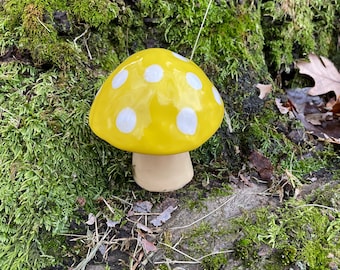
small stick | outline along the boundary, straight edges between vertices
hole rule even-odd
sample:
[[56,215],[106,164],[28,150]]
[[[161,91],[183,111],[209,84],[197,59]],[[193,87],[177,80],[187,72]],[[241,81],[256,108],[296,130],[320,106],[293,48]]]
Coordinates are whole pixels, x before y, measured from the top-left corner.
[[233,133],[233,130],[230,117],[226,110],[224,112],[224,119],[228,127],[230,133]]
[[87,38],[86,38],[84,42],[85,44],[86,49],[88,54],[89,59],[92,60],[93,59],[92,56],[91,52],[89,48],[88,44],[87,40],[88,41],[91,35],[91,34],[90,32]]
[[115,212],[114,211],[107,201],[103,198],[102,199],[103,201],[106,205],[112,214],[115,215]]
[[99,241],[99,235],[98,228],[97,217],[96,215],[95,222],[95,232],[96,236],[95,234],[96,240],[98,243]]
[[50,33],[51,33],[51,31],[39,18],[38,16],[37,18],[38,22]]
[[133,204],[128,202],[129,201],[127,201],[116,196],[112,195],[113,198],[125,204],[127,204],[131,206],[133,206]]
[[317,204],[303,204],[305,205],[297,206],[297,208],[306,207],[315,207],[324,208],[335,212],[339,212],[340,211],[334,208],[323,205]]
[[159,243],[171,249],[184,256],[197,263],[200,263],[200,261],[183,252],[179,250],[178,249],[171,246],[167,244],[161,242]]
[[180,239],[172,246],[176,248],[180,243],[184,237],[185,236],[181,236]]
[[80,39],[82,37],[88,32],[89,28],[90,27],[86,27],[85,31],[74,39],[74,41],[73,39],[74,45],[78,45],[76,43],[78,39]]
[[199,258],[198,260],[201,261],[205,258],[208,257],[215,255],[221,254],[225,254],[234,252],[234,250],[227,250],[223,251],[213,252],[212,253],[205,255]]
[[77,265],[74,269],[75,270],[82,270],[86,268],[86,266],[92,259],[95,255],[98,250],[104,241],[107,236],[108,236],[111,231],[111,229],[109,229],[101,239],[91,251],[86,258]]
[[200,264],[200,262],[192,261],[180,261],[172,260],[168,260],[166,261],[160,261],[154,262],[155,265],[162,264],[168,264],[166,265],[170,264],[168,265],[173,264]]
[[200,36],[203,29],[204,24],[207,17],[208,13],[210,9],[211,3],[212,5],[212,0],[210,0],[207,8],[203,19],[197,36],[196,39],[190,58],[191,61],[193,59],[194,53],[196,49],[199,39]]

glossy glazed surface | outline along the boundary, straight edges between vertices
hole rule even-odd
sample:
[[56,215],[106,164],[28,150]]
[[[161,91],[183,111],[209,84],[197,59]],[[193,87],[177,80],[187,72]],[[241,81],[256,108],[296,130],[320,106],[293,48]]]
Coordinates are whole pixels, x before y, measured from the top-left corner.
[[145,154],[163,155],[179,153],[192,150],[203,144],[218,128],[222,121],[224,113],[223,102],[217,90],[200,68],[190,60],[178,54],[165,49],[153,48],[138,52],[129,57],[114,70],[106,80],[97,94],[90,110],[90,126],[96,135],[116,147],[123,150]]

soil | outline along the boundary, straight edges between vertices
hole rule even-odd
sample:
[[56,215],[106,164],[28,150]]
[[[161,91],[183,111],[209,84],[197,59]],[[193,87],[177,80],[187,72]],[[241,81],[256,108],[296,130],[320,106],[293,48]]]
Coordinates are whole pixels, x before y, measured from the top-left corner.
[[[228,228],[228,220],[238,216],[245,211],[249,211],[257,207],[268,205],[275,205],[279,203],[278,198],[265,195],[267,185],[251,183],[250,186],[237,187],[233,187],[232,195],[209,199],[205,200],[199,210],[191,210],[184,206],[179,205],[171,218],[161,227],[161,231],[170,233],[172,243],[180,243],[183,235],[191,231],[203,222],[210,224],[212,228]],[[205,248],[214,252],[231,249],[234,241],[237,236],[230,235],[229,239],[221,238],[211,243],[211,246]],[[127,261],[128,255],[116,250],[108,258],[107,263],[110,264],[111,269],[121,269],[122,265],[117,265],[117,261]],[[155,269],[152,264],[165,260],[164,253],[164,248],[158,244],[158,251],[151,255],[149,259],[152,263],[146,264],[146,269]],[[200,265],[187,263],[189,264],[174,264],[173,267],[180,267],[176,269],[197,270],[202,269]],[[89,270],[105,270],[105,264],[89,264],[86,269]],[[187,251],[193,257],[199,258],[202,254],[195,254],[195,250],[190,250],[189,246]],[[183,260],[183,256],[178,253],[174,253],[172,260]],[[228,260],[227,270],[239,263]]]
[[[260,206],[264,206],[270,204],[277,204],[278,202],[277,198],[263,195],[267,188],[265,185],[251,184],[250,186],[236,187],[235,186],[231,196],[208,199],[205,203],[201,211],[191,211],[185,208],[179,210],[170,221],[167,225],[168,230],[171,231],[172,239],[172,243],[178,243],[180,240],[183,234],[189,233],[202,222],[206,222],[210,224],[212,228],[228,228],[228,222],[229,220],[238,216],[244,212],[249,211]],[[214,242],[210,242],[211,246],[207,247],[206,249],[212,252],[218,252],[224,250],[232,250],[234,239],[235,241],[238,235],[229,235],[228,239],[223,238],[216,239]],[[194,270],[203,269],[200,265],[186,264],[175,264],[174,267],[181,267],[187,270]],[[193,258],[199,258],[203,254],[195,254],[195,250],[190,250],[189,246],[187,251]],[[225,269],[231,269],[237,262],[232,262],[229,260]],[[176,254],[174,259],[184,259],[178,254]],[[157,257],[161,255],[162,251],[155,255],[155,261],[157,261]],[[208,215],[205,219],[200,219],[207,215]],[[196,221],[200,221],[192,225],[191,224]],[[218,210],[216,212],[212,213],[214,210]]]
[[[199,210],[191,210],[184,206],[179,205],[171,217],[158,231],[158,235],[164,237],[164,232],[170,235],[172,245],[177,242],[178,249],[194,258],[198,259],[206,254],[199,254],[191,247],[183,243],[183,236],[189,234],[202,223],[208,224],[213,228],[224,228],[228,229],[231,224],[230,220],[241,215],[243,213],[251,211],[259,207],[266,206],[280,206],[279,198],[268,194],[266,185],[254,183],[250,183],[249,187],[245,185],[241,187],[237,186],[233,186],[232,195],[207,199]],[[156,252],[150,252],[148,256],[143,258],[144,269],[150,270],[155,269],[158,264],[167,260],[171,262],[180,261],[182,263],[171,263],[171,269],[182,270],[204,270],[200,264],[196,263],[177,252],[171,252],[171,260],[165,256],[166,248],[158,243]],[[228,234],[228,238],[224,237],[216,238],[206,246],[204,248],[210,252],[210,253],[229,250],[228,264],[223,267],[223,270],[242,269],[241,262],[235,259],[232,255],[233,242],[239,237],[237,234]],[[130,256],[132,252],[126,252],[116,249],[108,257],[106,263],[110,265],[110,269],[117,270],[121,270],[123,265],[128,266]],[[323,178],[319,180],[304,186],[300,189],[299,197],[304,197],[316,189],[327,183],[327,179]],[[87,270],[105,270],[105,264],[98,262],[99,255],[94,263],[93,259],[86,267]],[[182,262],[187,260],[187,264]],[[209,235],[205,236],[208,240]],[[206,241],[203,245],[207,245]]]

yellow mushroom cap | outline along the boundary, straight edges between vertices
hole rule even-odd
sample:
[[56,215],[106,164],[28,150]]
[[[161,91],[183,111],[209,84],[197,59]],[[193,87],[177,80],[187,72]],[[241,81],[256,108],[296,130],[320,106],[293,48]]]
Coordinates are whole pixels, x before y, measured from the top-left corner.
[[143,154],[164,155],[174,154],[192,150],[200,146],[214,134],[221,124],[224,113],[224,107],[223,102],[217,90],[204,73],[197,65],[188,59],[178,54],[165,49],[153,48],[138,52],[130,56],[111,73],[97,94],[91,107],[89,119],[90,126],[95,134],[112,145],[120,149]]

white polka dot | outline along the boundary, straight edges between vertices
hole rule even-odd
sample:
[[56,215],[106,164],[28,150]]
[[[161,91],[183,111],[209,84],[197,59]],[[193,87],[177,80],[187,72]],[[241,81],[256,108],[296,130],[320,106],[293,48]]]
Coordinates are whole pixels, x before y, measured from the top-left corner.
[[183,61],[188,62],[189,60],[189,59],[177,53],[173,52],[171,53],[177,58]]
[[151,82],[152,83],[157,82],[161,80],[163,76],[163,70],[160,65],[155,64],[146,68],[146,69],[144,73],[144,78],[147,82]]
[[120,111],[116,119],[116,127],[123,133],[130,133],[135,128],[136,124],[136,114],[134,110],[128,107]]
[[112,80],[112,86],[115,90],[116,89],[123,85],[125,82],[128,76],[128,71],[126,70],[121,70],[120,72],[116,74]]
[[198,76],[191,72],[188,72],[186,75],[186,79],[189,85],[196,90],[200,90],[202,89],[202,85],[201,81]]
[[213,86],[212,90],[213,92],[214,97],[217,103],[220,105],[222,104],[222,99],[217,89]]
[[178,114],[176,119],[176,123],[179,130],[183,133],[187,135],[194,135],[196,131],[197,127],[197,118],[196,114],[194,110],[190,108],[183,108]]

